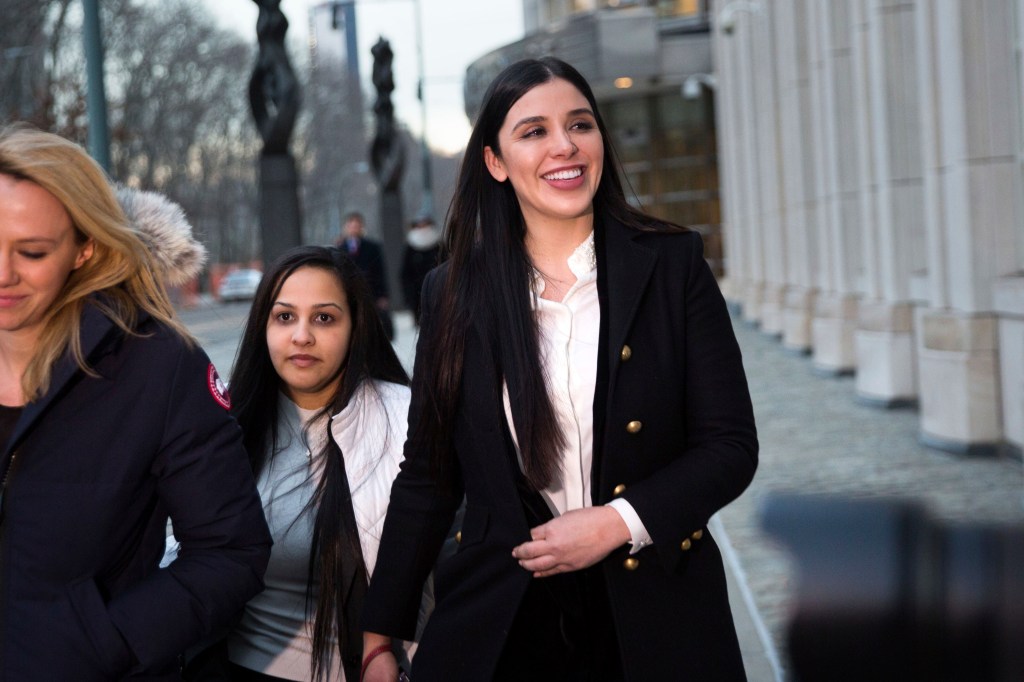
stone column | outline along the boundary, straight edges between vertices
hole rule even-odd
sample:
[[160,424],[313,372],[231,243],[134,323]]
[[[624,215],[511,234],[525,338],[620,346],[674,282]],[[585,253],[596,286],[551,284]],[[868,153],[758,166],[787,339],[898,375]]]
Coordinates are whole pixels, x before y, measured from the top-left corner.
[[854,335],[856,329],[858,296],[855,277],[861,265],[861,231],[860,208],[857,195],[857,160],[863,142],[850,132],[856,129],[855,110],[864,104],[856,98],[854,88],[849,2],[812,2],[809,6],[810,14],[809,37],[812,48],[812,91],[815,95],[814,115],[818,158],[817,190],[821,218],[819,288],[812,325],[813,363],[816,371],[826,374],[851,374],[855,368]]
[[762,332],[774,335],[781,334],[783,329],[782,306],[788,267],[787,239],[785,214],[781,204],[781,186],[779,168],[780,143],[779,126],[778,74],[776,68],[777,51],[773,26],[775,10],[769,6],[763,6],[762,10],[751,17],[755,63],[758,159],[759,197],[758,229],[762,232],[761,248],[764,264],[764,280],[761,321]]
[[810,96],[808,78],[807,32],[806,0],[779,0],[774,6],[773,16],[778,57],[779,103],[783,184],[783,199],[782,210],[785,217],[786,278],[782,301],[782,325],[783,343],[786,348],[800,352],[810,351],[811,327],[817,265],[817,221],[813,193],[815,167],[810,136]]
[[719,283],[725,298],[733,306],[742,307],[742,300],[749,274],[748,238],[744,231],[750,227],[742,221],[740,181],[740,163],[737,140],[740,108],[737,102],[737,85],[735,48],[737,44],[726,35],[715,20],[713,25],[712,42],[712,55],[715,80],[715,106],[721,203],[724,273]]
[[870,100],[870,123],[875,192],[873,216],[865,216],[865,300],[860,309],[856,342],[857,366],[856,392],[860,400],[889,407],[915,401],[918,392],[914,346],[912,276],[925,272],[926,264],[923,230],[923,212],[915,22],[916,3],[912,0],[868,0],[856,3],[855,34],[859,25],[866,38],[858,49],[858,56],[866,61],[866,82]]
[[[917,344],[921,413],[921,437],[924,442],[944,449],[968,452],[994,452],[1003,439],[999,345],[1001,331],[1013,345],[1016,334],[1012,322],[1000,330],[993,293],[999,277],[1015,274],[1017,262],[1015,233],[1020,229],[1020,171],[1017,157],[1021,95],[1017,77],[1015,16],[1012,0],[996,0],[980,3],[970,0],[945,0],[940,3],[920,2],[916,24],[921,75],[922,147],[924,151],[925,202],[928,238],[928,307],[920,311],[921,329]],[[1012,286],[1000,292],[1007,314],[1013,316],[1017,307]],[[1006,356],[1007,369],[1017,365],[1018,375],[1005,377],[1010,393],[1020,381],[1020,362]]]
[[1020,459],[1024,450],[1024,276],[1003,277],[994,284],[994,308],[998,316],[999,382],[1001,393],[1001,413],[1003,428],[1004,444],[1009,453]]
[[741,178],[740,188],[742,213],[740,217],[746,227],[742,231],[746,241],[748,276],[742,302],[742,317],[749,322],[757,323],[763,319],[762,303],[765,278],[763,231],[757,220],[762,212],[760,205],[760,184],[758,156],[759,147],[757,137],[756,55],[753,46],[752,15],[742,13],[738,18],[730,40],[735,41],[737,64],[735,71],[739,87],[735,104],[739,112],[736,141],[739,147],[737,157]]

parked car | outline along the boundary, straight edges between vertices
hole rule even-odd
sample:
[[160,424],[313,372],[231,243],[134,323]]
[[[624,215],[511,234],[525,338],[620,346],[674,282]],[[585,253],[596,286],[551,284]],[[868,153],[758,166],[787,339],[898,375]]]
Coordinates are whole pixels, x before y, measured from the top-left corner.
[[218,296],[221,301],[232,301],[249,300],[254,297],[262,275],[259,270],[251,269],[238,269],[230,272],[224,276],[219,285]]

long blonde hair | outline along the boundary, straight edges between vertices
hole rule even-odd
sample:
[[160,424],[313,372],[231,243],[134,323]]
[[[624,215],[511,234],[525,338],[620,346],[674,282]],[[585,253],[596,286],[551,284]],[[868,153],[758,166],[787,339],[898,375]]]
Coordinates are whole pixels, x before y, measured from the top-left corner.
[[67,351],[82,370],[92,374],[82,350],[80,336],[80,320],[87,298],[96,293],[103,294],[91,300],[116,324],[127,333],[133,334],[140,309],[177,332],[191,344],[193,339],[176,317],[165,286],[154,274],[154,265],[145,244],[129,223],[103,170],[80,146],[56,135],[17,125],[0,130],[0,173],[34,183],[52,194],[62,205],[70,217],[79,243],[92,239],[93,255],[79,268],[73,271],[48,312],[37,348],[21,380],[22,390],[28,402],[37,399],[48,391],[53,367]]

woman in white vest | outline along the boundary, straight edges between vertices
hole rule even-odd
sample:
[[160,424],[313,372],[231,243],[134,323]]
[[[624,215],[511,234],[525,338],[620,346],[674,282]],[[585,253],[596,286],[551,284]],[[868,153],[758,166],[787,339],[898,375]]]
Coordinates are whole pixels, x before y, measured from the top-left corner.
[[231,384],[231,394],[274,541],[265,591],[249,602],[237,626],[227,638],[231,680],[358,680],[363,637],[357,625],[367,582],[374,565],[391,485],[401,462],[409,400],[408,377],[385,334],[366,281],[355,266],[339,249],[310,246],[287,251],[266,273],[257,291],[237,356]]

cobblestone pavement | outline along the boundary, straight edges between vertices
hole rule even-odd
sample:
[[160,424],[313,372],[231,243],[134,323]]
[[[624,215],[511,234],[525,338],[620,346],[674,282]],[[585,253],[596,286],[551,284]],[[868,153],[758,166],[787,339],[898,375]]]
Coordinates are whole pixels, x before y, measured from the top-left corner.
[[760,465],[753,484],[742,496],[719,514],[758,612],[785,665],[783,641],[787,607],[795,577],[788,557],[759,529],[759,510],[767,494],[774,492],[822,493],[872,497],[895,496],[920,502],[934,517],[954,522],[979,523],[1024,523],[1024,467],[1018,460],[968,458],[928,448],[918,443],[919,415],[914,409],[885,410],[856,403],[853,377],[824,377],[814,373],[810,359],[784,350],[780,342],[734,316],[733,324],[741,346],[753,401],[760,442]]

